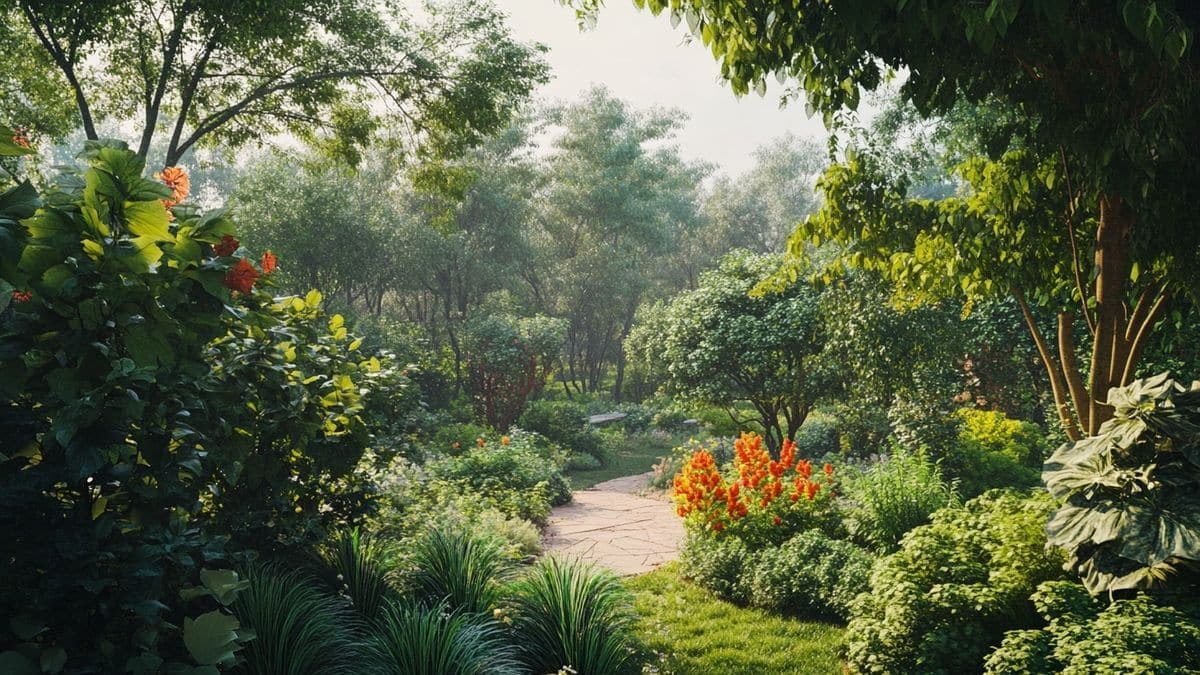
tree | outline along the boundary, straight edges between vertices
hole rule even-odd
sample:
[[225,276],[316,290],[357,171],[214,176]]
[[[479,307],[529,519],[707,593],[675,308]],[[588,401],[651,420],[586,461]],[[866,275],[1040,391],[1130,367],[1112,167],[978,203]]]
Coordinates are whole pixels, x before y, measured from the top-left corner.
[[[824,377],[819,358],[824,342],[818,292],[811,285],[800,283],[751,298],[750,290],[774,273],[781,261],[778,256],[758,256],[740,250],[723,259],[718,268],[703,275],[698,289],[682,293],[672,300],[653,328],[640,334],[639,358],[665,368],[667,392],[689,401],[722,406],[739,425],[760,424],[770,447],[776,450],[784,439],[793,439],[824,388]],[[750,419],[739,415],[739,403],[749,404],[756,414]]]
[[665,111],[636,111],[601,88],[591,90],[577,103],[549,111],[548,122],[564,127],[545,166],[547,185],[539,225],[549,267],[539,276],[529,278],[530,284],[544,289],[555,286],[554,313],[569,317],[567,375],[578,391],[597,391],[611,363],[616,365],[614,396],[619,397],[624,373],[624,352],[621,346],[632,327],[637,307],[657,284],[683,283],[670,275],[675,266],[661,263],[676,250],[684,234],[697,228],[698,184],[707,167],[685,163],[671,145],[654,150],[650,145],[672,140],[681,113]]
[[723,176],[717,179],[704,200],[703,209],[708,220],[703,233],[706,248],[716,258],[734,249],[741,248],[764,254],[781,252],[795,225],[819,206],[814,183],[827,164],[827,152],[816,143],[788,134],[757,149],[755,153],[756,164],[750,171],[733,179]]
[[[170,166],[197,143],[240,145],[279,133],[291,133],[351,159],[385,119],[398,123],[430,146],[448,152],[475,143],[490,131],[502,127],[516,105],[547,72],[536,48],[513,41],[504,25],[503,15],[483,0],[437,4],[429,6],[430,24],[418,26],[400,4],[386,0],[287,0],[275,2],[229,2],[222,0],[75,0],[71,1],[5,0],[0,5],[5,31],[21,44],[36,42],[41,51],[0,49],[1,71],[28,74],[32,102],[52,106],[45,116],[56,120],[63,90],[73,95],[78,121],[89,139],[97,139],[96,123],[103,117],[139,118],[141,128],[136,150],[144,157],[160,129],[170,134],[164,164]],[[52,135],[62,128],[36,117],[29,121]],[[20,112],[19,105],[3,112]]]
[[480,415],[494,430],[505,431],[519,418],[527,400],[541,391],[552,367],[558,359],[565,337],[565,320],[541,316],[519,319],[509,316],[492,315],[474,318],[466,324],[464,343],[469,374],[466,385]]
[[[768,76],[796,81],[809,106],[832,125],[840,111],[857,106],[862,91],[877,89],[890,69],[908,72],[899,94],[925,117],[947,112],[959,102],[994,102],[1014,117],[991,130],[988,156],[975,156],[960,171],[967,188],[965,195],[935,202],[908,199],[903,186],[881,174],[869,158],[852,156],[823,179],[827,210],[796,232],[792,252],[811,239],[839,241],[847,247],[843,262],[884,270],[919,291],[944,291],[953,285],[968,301],[1008,293],[1019,302],[1049,378],[1064,427],[1072,439],[1094,433],[1113,411],[1105,402],[1109,388],[1129,382],[1170,298],[1200,289],[1200,232],[1189,220],[1199,184],[1193,150],[1200,145],[1200,98],[1195,94],[1200,58],[1193,46],[1200,13],[1194,5],[1154,0],[1019,3],[1015,0],[937,4],[899,0],[836,0],[817,6],[737,0],[638,0],[638,4],[683,20],[721,62],[721,73],[736,93],[765,92]],[[1032,319],[1035,304],[1057,312],[1057,354]],[[1092,344],[1086,383],[1074,349],[1076,324],[1087,328]],[[571,2],[584,10],[595,1]]]

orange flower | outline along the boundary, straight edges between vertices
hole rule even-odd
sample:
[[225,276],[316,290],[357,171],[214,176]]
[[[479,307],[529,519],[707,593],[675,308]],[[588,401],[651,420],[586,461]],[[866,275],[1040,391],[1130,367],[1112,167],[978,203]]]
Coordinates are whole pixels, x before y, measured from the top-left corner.
[[244,258],[239,260],[228,272],[224,280],[224,285],[229,288],[236,291],[247,294],[251,292],[259,275],[258,271],[248,262]]
[[486,442],[484,438],[482,437],[477,437],[476,442],[477,447],[482,448],[484,447]]
[[777,526],[782,525],[782,520],[777,514],[773,519],[773,523]]
[[270,250],[266,250],[262,255],[261,266],[263,274],[267,274],[268,275],[277,269],[277,258]]
[[169,208],[182,202],[190,194],[190,180],[185,170],[181,166],[163,168],[163,171],[154,176],[162,182],[173,191],[170,198],[164,201],[164,205]]
[[12,138],[12,142],[22,148],[29,148],[31,147],[26,128],[18,127],[14,129],[14,135]]
[[237,250],[240,244],[238,240],[229,234],[222,236],[221,242],[213,247],[214,255],[221,257],[230,256]]
[[500,441],[502,445],[506,446],[510,444],[511,440],[509,436],[505,435],[500,437]]
[[833,473],[833,466],[829,463],[825,463],[823,467],[823,471],[826,476],[831,477]]
[[18,291],[14,290],[12,293],[12,297],[13,301],[20,303],[24,303],[28,302],[32,299],[32,295],[30,292]]
[[454,441],[451,445],[452,449],[457,449],[461,447],[461,445],[459,441]]

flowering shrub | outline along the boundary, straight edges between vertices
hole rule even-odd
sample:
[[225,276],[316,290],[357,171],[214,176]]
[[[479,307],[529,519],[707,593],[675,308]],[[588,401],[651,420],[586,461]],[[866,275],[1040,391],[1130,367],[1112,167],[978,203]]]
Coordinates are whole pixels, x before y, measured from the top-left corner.
[[688,529],[738,536],[753,547],[769,543],[780,543],[796,532],[814,527],[834,527],[835,519],[832,507],[835,483],[833,466],[826,464],[817,471],[809,460],[797,460],[795,443],[784,439],[778,460],[773,460],[757,434],[745,433],[735,443],[733,473],[726,477],[709,450],[699,449],[693,454],[674,481],[673,497],[678,515],[684,518]]

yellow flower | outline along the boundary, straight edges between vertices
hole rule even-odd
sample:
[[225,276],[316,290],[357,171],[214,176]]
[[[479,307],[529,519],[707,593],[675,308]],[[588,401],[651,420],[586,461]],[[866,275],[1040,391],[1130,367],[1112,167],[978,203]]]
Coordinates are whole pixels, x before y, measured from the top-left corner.
[[506,435],[505,435],[500,438],[500,440],[501,444],[505,446],[509,445],[511,441],[510,437]]

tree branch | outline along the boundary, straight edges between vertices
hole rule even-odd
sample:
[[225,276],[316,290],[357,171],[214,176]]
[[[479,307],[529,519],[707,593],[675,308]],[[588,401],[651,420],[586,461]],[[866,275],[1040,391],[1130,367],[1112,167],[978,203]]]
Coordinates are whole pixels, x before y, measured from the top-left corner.
[[47,50],[66,78],[74,93],[86,136],[91,140],[97,140],[98,137],[89,104],[74,70],[74,60],[76,45],[71,45],[69,57],[54,35],[54,28],[47,20],[44,24],[40,23],[39,17],[30,6],[28,2],[21,2],[20,6],[26,19],[42,46]]
[[1071,440],[1081,440],[1082,436],[1076,421],[1070,413],[1066,384],[1059,366],[1050,351],[1038,327],[1022,290],[1018,287],[1013,287],[1012,292],[1019,304],[1028,329],[1033,339],[1046,371],[1049,376],[1052,390],[1059,416],[1065,431]]
[[1072,257],[1072,268],[1081,306],[1082,315],[1090,332],[1094,336],[1096,331],[1095,324],[1087,305],[1087,296],[1083,280],[1082,267],[1077,240],[1077,235],[1073,217],[1076,209],[1075,204],[1075,193],[1071,183],[1070,174],[1068,170],[1065,153],[1060,145],[1059,150],[1068,191],[1067,225]]
[[1169,294],[1164,287],[1153,304],[1138,328],[1136,335],[1130,344],[1130,348],[1126,358],[1120,382],[1121,386],[1127,385],[1133,378],[1137,364],[1152,332],[1154,326],[1159,320],[1169,298]]

